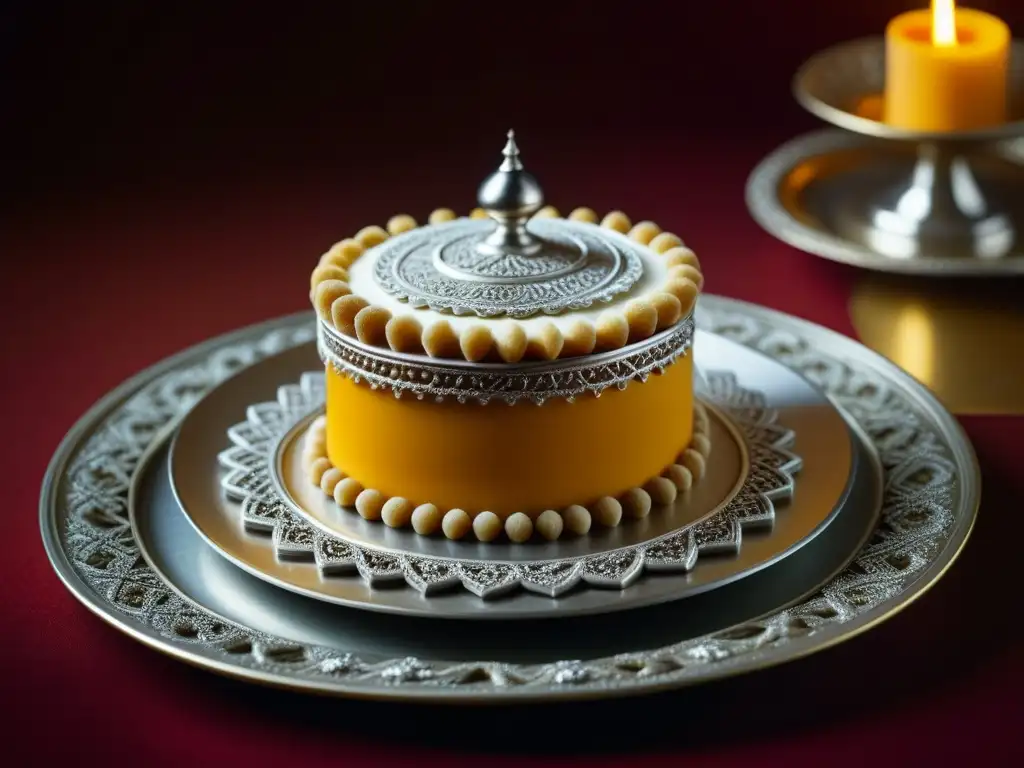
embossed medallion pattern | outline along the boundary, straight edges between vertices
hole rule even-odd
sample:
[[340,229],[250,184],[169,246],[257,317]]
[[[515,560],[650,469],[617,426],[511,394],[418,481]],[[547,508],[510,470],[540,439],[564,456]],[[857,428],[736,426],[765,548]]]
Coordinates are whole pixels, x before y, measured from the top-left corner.
[[196,399],[243,365],[313,337],[313,319],[296,320],[262,337],[224,343],[142,385],[100,419],[70,454],[54,498],[66,523],[59,546],[82,584],[83,597],[104,610],[111,609],[137,632],[155,634],[164,643],[205,662],[260,679],[323,690],[386,694],[396,687],[454,695],[495,696],[518,692],[555,696],[569,688],[578,693],[682,684],[689,679],[704,679],[717,667],[733,668],[766,655],[784,658],[790,647],[808,648],[818,634],[834,637],[843,626],[883,615],[888,601],[901,597],[941,560],[945,561],[952,530],[961,528],[975,511],[954,503],[959,483],[953,449],[934,416],[903,380],[858,363],[834,357],[801,330],[781,328],[771,321],[772,314],[705,296],[700,326],[768,355],[805,376],[835,400],[865,431],[881,458],[886,480],[880,525],[849,567],[816,593],[791,606],[745,624],[665,646],[609,657],[525,665],[479,660],[454,662],[345,653],[332,648],[301,644],[228,622],[177,594],[157,576],[142,557],[127,515],[129,485],[141,457],[160,432],[179,419]]
[[495,227],[492,221],[460,220],[447,224],[415,229],[382,243],[373,250],[375,280],[382,289],[416,307],[485,317],[504,316],[521,319],[541,313],[554,314],[610,301],[631,288],[644,272],[638,245],[620,235],[592,224],[556,219],[534,219],[527,225],[531,233],[540,239],[542,250],[532,254],[481,251],[476,248]]

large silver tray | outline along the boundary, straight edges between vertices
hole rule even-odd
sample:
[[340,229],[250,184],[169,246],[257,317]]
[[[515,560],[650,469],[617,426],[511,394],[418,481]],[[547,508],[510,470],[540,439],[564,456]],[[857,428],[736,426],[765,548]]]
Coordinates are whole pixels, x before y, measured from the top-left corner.
[[[234,568],[208,549],[203,557],[182,537],[180,548],[152,553],[162,568],[192,563],[179,585],[187,591],[202,583],[216,587],[221,600],[214,612],[210,593],[183,594],[156,571],[141,554],[140,535],[149,543],[167,542],[166,536],[148,533],[145,514],[133,529],[127,509],[155,487],[152,468],[165,467],[159,446],[199,394],[264,354],[310,340],[313,328],[310,314],[287,318],[210,341],[150,369],[107,396],[75,426],[57,451],[44,482],[40,508],[44,542],[55,568],[74,595],[98,615],[142,642],[198,665],[254,681],[344,695],[460,702],[606,696],[675,687],[790,660],[849,638],[899,610],[922,593],[950,566],[969,535],[977,510],[980,480],[972,449],[953,418],[924,389],[890,363],[852,341],[808,323],[753,306],[710,296],[702,298],[698,324],[775,357],[824,389],[870,438],[882,461],[886,482],[882,520],[848,568],[823,556],[830,536],[842,536],[847,545],[857,538],[856,516],[842,515],[811,544],[770,569],[735,584],[679,602],[617,616],[576,617],[560,631],[550,622],[465,622],[466,631],[428,631],[428,621],[367,614],[314,603],[330,614],[305,614],[310,601],[273,588]],[[828,582],[807,596],[812,576]],[[231,609],[244,612],[244,623],[224,615]],[[179,513],[179,532],[192,530]],[[434,645],[447,635],[450,645]]]

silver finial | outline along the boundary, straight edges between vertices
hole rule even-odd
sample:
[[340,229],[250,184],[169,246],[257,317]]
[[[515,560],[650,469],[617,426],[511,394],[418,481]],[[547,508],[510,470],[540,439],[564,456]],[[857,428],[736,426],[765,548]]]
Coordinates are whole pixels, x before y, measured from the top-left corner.
[[543,192],[534,177],[524,170],[513,130],[508,130],[506,145],[503,150],[504,159],[498,170],[490,175],[481,185],[478,192],[478,203],[497,224],[496,230],[477,247],[480,251],[524,254],[534,253],[542,244],[526,230],[526,224],[530,217],[543,206]]
[[519,150],[515,140],[514,130],[510,129],[507,134],[507,141],[502,153],[505,159],[499,168],[501,172],[519,171],[523,169],[522,163],[519,158]]

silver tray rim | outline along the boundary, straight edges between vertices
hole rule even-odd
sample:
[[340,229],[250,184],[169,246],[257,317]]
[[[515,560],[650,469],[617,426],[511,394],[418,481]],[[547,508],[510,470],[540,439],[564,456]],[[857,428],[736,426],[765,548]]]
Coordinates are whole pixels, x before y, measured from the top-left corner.
[[748,176],[745,192],[746,206],[752,217],[764,230],[784,243],[811,255],[839,263],[883,273],[902,275],[923,275],[939,277],[986,277],[1024,274],[1024,256],[1010,256],[998,259],[929,257],[908,259],[890,258],[851,241],[799,221],[780,200],[777,194],[781,180],[799,163],[819,155],[871,146],[880,140],[834,128],[827,128],[799,135],[779,146],[762,159]]
[[[680,670],[646,678],[635,676],[619,681],[573,680],[579,666],[569,662],[563,679],[553,679],[526,686],[487,686],[454,691],[418,685],[367,685],[336,679],[289,674],[285,667],[260,669],[215,658],[203,645],[175,645],[153,628],[118,610],[107,596],[97,593],[73,567],[66,554],[56,501],[62,478],[76,447],[101,418],[146,383],[193,358],[247,338],[265,338],[279,332],[278,349],[288,344],[289,331],[297,343],[312,338],[312,313],[291,315],[248,327],[209,340],[166,359],[126,381],[95,404],[69,431],[55,452],[44,478],[40,501],[40,527],[45,549],[60,579],[80,602],[108,623],[145,644],[187,662],[231,676],[279,687],[363,698],[460,703],[485,703],[602,697],[659,691],[733,675],[794,660],[851,638],[890,618],[928,591],[957,559],[972,531],[980,500],[980,472],[976,455],[960,424],[925,387],[892,363],[845,336],[805,320],[742,301],[710,295],[703,297],[704,309],[719,315],[719,325],[711,330],[738,338],[759,322],[770,331],[756,340],[762,352],[777,343],[778,357],[799,356],[800,351],[787,347],[786,333],[800,341],[800,334],[829,342],[829,358],[841,367],[860,365],[894,384],[904,398],[922,412],[942,442],[946,460],[956,469],[957,486],[949,525],[935,550],[907,581],[844,621],[824,625],[764,647],[752,646],[735,654],[723,653]],[[305,335],[298,328],[303,320],[310,327]],[[701,647],[704,654],[715,650]]]
[[[391,589],[367,598],[342,597],[295,583],[281,574],[264,571],[236,552],[208,524],[210,512],[197,512],[194,508],[208,507],[192,493],[183,493],[176,480],[176,457],[201,450],[192,437],[185,448],[180,432],[189,422],[209,420],[210,399],[220,387],[229,387],[246,375],[244,371],[210,389],[196,408],[182,418],[170,440],[169,457],[171,487],[183,515],[206,544],[237,567],[277,587],[309,598],[353,609],[435,619],[504,621],[560,618],[625,611],[680,600],[724,586],[771,567],[816,539],[860,493],[852,489],[869,475],[878,483],[876,514],[882,509],[881,484],[884,474],[868,437],[843,411],[796,372],[753,349],[720,338],[723,344],[740,348],[743,354],[763,358],[772,365],[784,368],[787,375],[803,382],[816,396],[815,404],[825,407],[837,416],[850,447],[849,475],[833,506],[802,537],[753,562],[737,561],[732,571],[709,580],[691,581],[694,572],[716,556],[711,551],[701,554],[690,568],[658,566],[631,573],[628,584],[593,583],[571,593],[541,594],[546,607],[529,609],[504,604],[508,591],[485,597],[462,586],[453,593],[488,600],[489,606],[476,608],[473,615],[443,605],[454,596],[452,591],[439,592],[440,602],[432,606],[411,607]],[[284,427],[271,427],[281,435],[272,439],[267,461],[273,465],[269,472],[275,495],[300,521],[328,540],[340,541],[362,552],[418,560],[501,566],[597,561],[640,550],[728,513],[731,504],[751,488],[749,459],[752,447],[731,410],[744,410],[747,396],[765,397],[760,391],[738,386],[735,403],[709,395],[700,398],[706,408],[715,413],[724,431],[731,433],[748,465],[747,476],[739,478],[727,497],[696,520],[678,528],[643,539],[582,554],[512,560],[497,555],[490,558],[421,553],[387,544],[346,538],[303,507],[286,491],[281,476],[281,449],[323,409],[322,403],[307,413],[304,407],[294,406],[304,414]],[[803,474],[803,461],[790,447],[785,449],[800,464],[783,471],[790,483],[779,495],[760,492],[772,509],[772,516],[793,514],[786,508],[791,500],[794,482]],[[745,558],[744,537],[763,534],[765,540],[776,540],[777,531],[742,522],[735,541],[736,556]],[[747,423],[761,423],[767,413],[772,417],[763,423],[784,429],[790,436],[800,434],[776,420],[775,407],[766,403],[762,414]],[[583,591],[607,595],[605,606],[576,604]],[[632,593],[647,590],[642,581],[651,581],[652,569],[660,586],[642,597]],[[366,583],[364,575],[351,573],[346,576],[326,578]],[[517,581],[511,597],[534,597]],[[292,566],[316,567],[312,560],[292,561]],[[260,544],[274,549],[277,535]],[[295,552],[279,552],[277,557],[292,560]],[[720,371],[724,380],[734,377],[731,369]],[[292,378],[282,378],[284,388],[293,387]],[[267,402],[248,402],[249,407],[262,408]],[[412,587],[407,578],[398,592]],[[402,582],[397,577],[390,580],[393,586]],[[316,373],[304,372],[301,381]],[[753,451],[766,447],[755,443]]]

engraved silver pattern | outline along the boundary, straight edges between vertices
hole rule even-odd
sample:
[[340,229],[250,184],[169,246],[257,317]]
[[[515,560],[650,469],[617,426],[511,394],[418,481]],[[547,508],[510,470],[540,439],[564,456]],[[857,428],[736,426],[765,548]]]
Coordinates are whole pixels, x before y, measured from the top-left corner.
[[555,314],[609,301],[629,290],[644,273],[640,245],[613,231],[587,223],[557,219],[533,219],[528,225],[529,232],[540,240],[542,247],[537,253],[481,252],[477,247],[495,227],[494,222],[462,219],[453,222],[411,230],[382,243],[372,251],[374,279],[382,289],[417,308],[425,307],[459,315],[474,314],[483,317],[505,316],[522,319],[541,313]]
[[599,395],[608,388],[624,389],[631,381],[645,381],[650,375],[659,373],[691,349],[695,325],[691,316],[673,328],[621,350],[553,361],[549,363],[497,364],[484,365],[459,361],[449,361],[399,353],[360,343],[333,330],[322,321],[318,323],[318,351],[322,360],[340,374],[367,383],[374,389],[388,389],[398,398],[407,395],[422,399],[489,402],[494,399],[510,404],[525,399],[540,404],[553,397],[570,400],[585,394]]
[[765,657],[787,658],[886,614],[891,601],[905,600],[949,560],[954,529],[960,541],[976,510],[955,501],[961,484],[976,482],[958,469],[967,469],[932,404],[909,388],[906,378],[826,353],[810,334],[813,328],[780,320],[778,315],[725,300],[713,311],[706,295],[699,325],[775,358],[820,386],[863,428],[881,457],[886,479],[881,524],[848,568],[813,595],[752,622],[665,646],[584,661],[567,660],[529,665],[480,660],[451,662],[345,653],[326,647],[298,643],[223,620],[182,597],[160,580],[142,557],[127,515],[129,484],[146,449],[204,393],[242,366],[291,344],[305,343],[312,335],[311,317],[285,320],[277,330],[221,342],[123,393],[69,450],[48,504],[59,505],[42,511],[47,521],[58,508],[65,521],[59,537],[46,540],[58,569],[65,558],[70,568],[62,573],[81,597],[124,627],[193,660],[251,678],[324,691],[385,694],[397,686],[412,696],[423,689],[448,696],[557,696],[569,689],[575,694],[654,689],[710,677],[716,668],[742,669]]
[[246,421],[230,428],[226,434],[232,445],[218,456],[220,465],[227,470],[220,483],[227,497],[240,503],[239,513],[246,530],[268,534],[278,557],[315,562],[322,576],[358,575],[371,586],[401,581],[424,594],[460,587],[482,598],[493,598],[524,589],[554,598],[580,586],[625,589],[648,572],[690,572],[702,556],[739,552],[743,529],[770,526],[775,517],[775,502],[789,499],[794,489],[793,475],[800,470],[801,459],[789,450],[795,433],[777,424],[777,413],[765,405],[764,395],[739,387],[733,373],[706,372],[710,401],[726,414],[745,441],[751,465],[737,494],[719,509],[704,518],[642,543],[583,557],[514,562],[472,558],[443,558],[381,550],[334,536],[315,527],[294,511],[277,490],[285,484],[276,476],[278,446],[298,422],[324,410],[324,374],[319,371],[304,374],[299,383],[281,386],[276,401],[248,407]]

